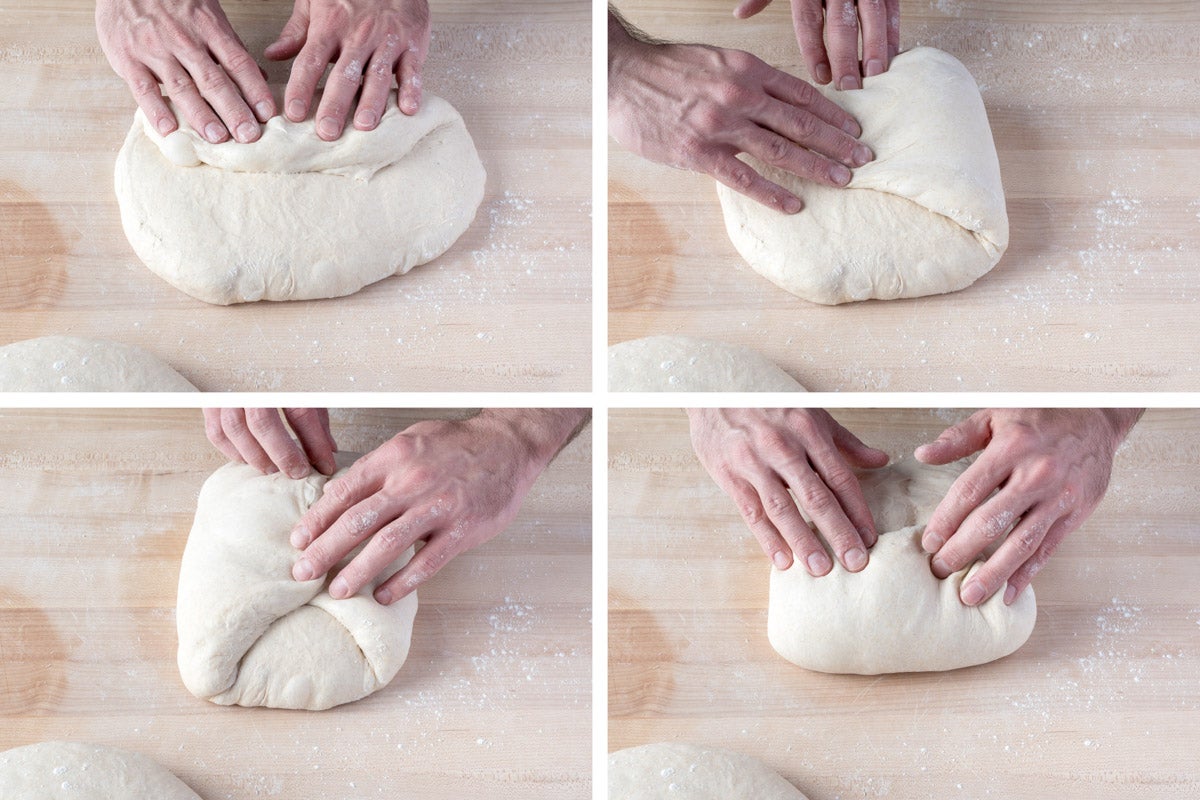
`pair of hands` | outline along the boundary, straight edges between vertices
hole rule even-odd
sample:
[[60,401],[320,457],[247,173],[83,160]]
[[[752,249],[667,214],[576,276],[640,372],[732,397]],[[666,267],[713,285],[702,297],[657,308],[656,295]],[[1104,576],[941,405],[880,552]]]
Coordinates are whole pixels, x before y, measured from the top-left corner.
[[[801,199],[735,157],[744,152],[770,165],[821,184],[842,188],[851,181],[851,169],[873,161],[871,149],[857,139],[863,133],[857,121],[808,83],[773,68],[747,52],[704,45],[657,43],[609,11],[609,133],[623,146],[651,160],[708,174],[723,184],[783,213],[796,214],[804,207]],[[862,88],[862,77],[884,73],[899,49],[899,0],[843,0],[827,10],[822,0],[792,0],[793,23],[800,47],[814,80],[846,90]],[[742,19],[763,10],[771,0],[744,0],[733,13]],[[858,57],[860,35],[862,43],[862,70]]]
[[[1104,497],[1115,451],[1140,415],[1138,411],[1111,409],[996,409],[981,411],[944,431],[936,441],[916,448],[915,457],[926,464],[945,464],[984,451],[959,477],[928,520],[922,541],[934,574],[942,579],[974,562],[1001,537],[1005,539],[959,593],[965,605],[978,605],[1004,587],[1003,601],[1010,605],[1047,561],[1066,535],[1080,526]],[[799,512],[805,509],[843,567],[854,573],[864,568],[878,535],[853,468],[879,468],[889,461],[887,453],[867,446],[824,411],[812,409],[699,409],[689,411],[693,444],[701,463],[733,500],[764,551],[779,569],[788,569],[796,557],[814,577],[825,575],[834,567],[824,547]]]
[[[197,133],[213,144],[233,139],[246,144],[261,137],[261,124],[279,113],[263,72],[234,30],[217,0],[97,0],[96,23],[101,46],[115,72],[127,83],[139,107],[161,136],[175,131],[179,124],[163,96],[163,90]],[[340,138],[360,85],[362,90],[354,114],[354,126],[361,130],[374,130],[384,113],[394,77],[399,86],[398,104],[403,113],[416,114],[421,98],[421,70],[431,41],[428,0],[296,0],[293,13],[264,55],[271,60],[295,59],[285,92],[283,112],[290,121],[307,120],[317,86],[328,64],[334,63],[316,112],[317,135],[328,142]]]
[[[350,598],[384,572],[395,559],[418,541],[426,542],[409,563],[374,589],[375,600],[385,606],[409,594],[457,555],[493,538],[512,521],[536,478],[587,418],[582,410],[505,409],[485,411],[466,421],[425,421],[414,424],[353,464],[344,474],[326,483],[322,496],[301,516],[289,539],[301,554],[293,568],[293,578],[303,581],[326,575],[362,543],[364,548],[339,571],[328,586],[334,599]],[[231,460],[248,464],[265,473],[281,472],[296,480],[311,474],[312,468],[327,476],[335,473],[335,446],[326,409],[225,409],[204,410],[206,433],[213,444]]]

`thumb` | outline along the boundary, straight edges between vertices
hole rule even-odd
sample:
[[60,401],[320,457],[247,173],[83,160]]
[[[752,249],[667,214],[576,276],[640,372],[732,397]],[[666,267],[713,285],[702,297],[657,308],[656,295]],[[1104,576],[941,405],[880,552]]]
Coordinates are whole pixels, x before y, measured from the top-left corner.
[[300,52],[306,41],[309,24],[308,3],[304,0],[298,0],[290,17],[283,27],[278,38],[265,49],[264,54],[268,59],[278,61],[290,59]]
[[915,458],[923,463],[937,465],[947,464],[972,454],[984,448],[991,438],[990,411],[981,411],[972,415],[965,420],[947,429],[933,442],[918,446],[914,452]]
[[735,18],[741,19],[745,19],[755,15],[764,9],[770,4],[771,0],[743,0],[734,10],[733,14]]

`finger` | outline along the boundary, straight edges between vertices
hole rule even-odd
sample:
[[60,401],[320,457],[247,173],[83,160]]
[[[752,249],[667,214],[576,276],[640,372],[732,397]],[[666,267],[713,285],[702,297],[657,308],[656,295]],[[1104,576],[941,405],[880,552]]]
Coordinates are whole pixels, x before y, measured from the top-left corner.
[[305,581],[326,574],[360,544],[397,515],[388,506],[389,501],[382,495],[377,493],[367,497],[344,512],[327,529],[315,536],[304,549],[302,557],[293,566],[292,574],[296,580]]
[[393,562],[419,539],[431,533],[434,516],[427,511],[422,513],[406,513],[382,527],[370,539],[359,554],[341,570],[330,586],[330,595],[337,599],[353,596],[378,576]]
[[735,18],[744,19],[748,18],[757,14],[763,10],[770,4],[771,0],[744,0],[734,9],[733,14]]
[[274,464],[287,476],[294,479],[304,478],[311,473],[310,465],[301,448],[288,432],[278,411],[272,408],[253,408],[245,410],[246,426]]
[[858,478],[847,466],[837,451],[832,448],[817,444],[810,448],[808,460],[824,484],[833,494],[839,506],[855,529],[863,545],[868,548],[873,546],[878,538],[877,530]]
[[221,424],[222,409],[216,408],[205,408],[203,412],[206,436],[217,449],[231,461],[241,463],[245,463],[237,449],[225,434]]
[[259,123],[264,123],[276,114],[275,103],[263,72],[257,63],[234,33],[230,31],[228,35],[217,39],[213,45],[214,53],[250,108]]
[[780,186],[764,178],[742,161],[725,152],[711,157],[706,163],[701,163],[698,168],[709,174],[722,184],[767,206],[787,214],[796,214],[804,207],[800,199]]
[[388,605],[406,596],[438,572],[457,554],[459,546],[447,536],[434,536],[420,549],[409,563],[375,590],[374,596],[377,602]]
[[1061,518],[1051,526],[1034,555],[1023,563],[1008,580],[1003,600],[1006,605],[1011,605],[1019,596],[1046,564],[1066,536],[1078,527],[1079,521],[1073,515]]
[[207,51],[189,50],[182,55],[181,62],[187,69],[204,99],[217,114],[226,128],[238,142],[246,143],[258,139],[261,134],[261,127],[238,89],[220,64],[214,61]]
[[291,544],[298,549],[306,548],[310,543],[319,537],[350,508],[378,491],[381,485],[370,454],[360,460],[343,475],[327,482],[321,495],[296,523],[289,537]]
[[304,451],[308,463],[314,464],[320,473],[331,476],[336,470],[336,461],[334,455],[336,446],[329,428],[327,409],[294,409],[284,409],[284,414]]
[[1005,584],[1013,574],[1039,550],[1050,528],[1057,519],[1055,511],[1051,511],[1043,504],[1028,511],[996,551],[960,588],[960,598],[965,605],[974,606],[984,602]]
[[242,460],[265,474],[275,473],[279,470],[249,429],[245,417],[245,410],[240,408],[227,408],[221,410],[220,423],[224,433],[240,455]]
[[886,452],[869,446],[864,443],[853,433],[841,425],[835,423],[832,432],[832,439],[834,444],[851,465],[862,468],[879,468],[887,465],[890,459]]
[[397,37],[391,34],[388,38],[389,43],[375,52],[368,66],[354,120],[355,127],[361,130],[373,130],[378,124],[385,112],[399,58]]
[[[1011,489],[1002,491],[970,513],[959,528],[934,555],[931,562],[932,570],[937,577],[943,578],[969,565],[976,560],[984,556],[986,551],[1006,536],[1033,507],[1029,501]],[[1041,529],[1039,536],[1043,535],[1051,520],[1046,520],[1046,526]],[[1026,532],[1033,530],[1027,527]]]
[[772,101],[765,104],[754,118],[759,124],[816,153],[851,167],[858,167],[870,162],[874,157],[869,147],[839,128],[832,125],[811,113],[780,101]]
[[786,542],[794,557],[800,560],[812,575],[817,576],[826,574],[833,566],[819,540],[803,517],[787,487],[780,479],[772,475],[761,475],[754,481],[754,487],[764,511],[772,526]]
[[327,66],[332,59],[334,45],[328,42],[309,39],[296,57],[293,63],[285,92],[284,103],[285,114],[290,121],[297,122],[302,121],[307,118],[317,86]]
[[967,419],[948,428],[933,442],[919,446],[914,452],[914,456],[923,463],[936,465],[947,464],[983,449],[991,439],[990,411],[981,411],[973,414]]
[[408,115],[413,115],[418,111],[422,95],[422,72],[425,55],[425,48],[411,47],[401,55],[397,76],[398,86],[398,102],[401,111]]
[[830,6],[827,10],[825,29],[826,44],[833,76],[833,83],[840,90],[851,90],[861,88],[861,79],[859,71],[859,35],[857,5],[853,0],[830,0]]
[[900,21],[900,0],[886,0],[887,12],[887,38],[888,44],[889,62],[898,55],[900,46],[900,35],[899,31]]
[[788,467],[788,473],[784,475],[799,504],[813,521],[818,531],[829,544],[839,562],[850,572],[859,572],[866,566],[868,559],[866,547],[857,529],[847,516],[836,496],[820,475],[809,466],[798,460]]
[[851,180],[851,172],[845,165],[836,163],[770,131],[757,126],[749,126],[735,137],[735,144],[743,151],[779,169],[822,184],[837,187],[845,186]]
[[[721,486],[733,500],[743,520],[758,542],[763,551],[777,568],[781,570],[789,569],[793,562],[793,552],[770,520],[764,508],[758,492],[753,486],[741,479],[734,479]],[[816,574],[826,574],[833,565],[826,556],[823,570]],[[804,561],[800,551],[795,553]]]
[[276,41],[268,45],[264,53],[269,60],[285,60],[293,57],[300,52],[307,40],[307,35],[309,24],[308,7],[307,2],[297,2],[290,17],[281,30],[280,34]]
[[830,125],[841,130],[854,137],[862,136],[862,129],[858,122],[847,112],[834,102],[823,95],[809,83],[779,71],[768,72],[763,84],[764,88],[770,95],[783,102],[808,111]]
[[333,141],[340,137],[355,96],[363,80],[363,72],[367,59],[367,54],[360,51],[343,53],[327,77],[324,89],[316,115],[316,129],[319,138],[326,141]]
[[822,0],[792,0],[792,15],[795,34],[810,75],[816,83],[824,85],[830,83],[833,75],[823,37],[825,15]]
[[986,454],[972,464],[954,481],[946,495],[931,514],[922,537],[922,548],[929,553],[937,553],[950,538],[955,535],[969,515],[983,504],[1010,474],[1010,468],[999,459],[989,458]]
[[178,123],[162,95],[158,82],[150,70],[140,64],[126,66],[123,77],[131,91],[137,104],[153,127],[161,136],[165,136],[177,129]]
[[887,70],[889,61],[888,38],[888,10],[885,0],[858,0],[858,14],[861,28],[863,76],[870,77],[881,74]]
[[219,143],[228,139],[229,135],[227,129],[200,93],[188,72],[177,62],[172,60],[163,64],[156,70],[163,79],[163,84],[169,97],[191,127],[195,131],[210,143]]

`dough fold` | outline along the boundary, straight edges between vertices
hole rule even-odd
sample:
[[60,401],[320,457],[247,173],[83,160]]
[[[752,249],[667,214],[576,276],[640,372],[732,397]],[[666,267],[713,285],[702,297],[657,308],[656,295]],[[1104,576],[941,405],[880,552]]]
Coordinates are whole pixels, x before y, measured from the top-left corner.
[[940,581],[932,573],[920,542],[927,519],[966,465],[960,462],[942,467],[924,465],[909,459],[884,468],[859,472],[863,490],[880,535],[864,570],[852,574],[836,563],[829,575],[814,579],[799,565],[782,572],[772,567],[768,608],[768,638],[773,648],[786,659],[806,669],[831,673],[873,674],[949,670],[989,662],[1013,653],[1029,638],[1036,620],[1036,603],[1032,587],[1028,587],[1010,607],[1004,605],[1001,591],[976,608],[963,605],[958,595],[963,582],[981,566],[979,561]]
[[43,742],[0,752],[0,798],[7,800],[201,800],[184,783],[158,763],[140,754],[105,746],[72,742]]
[[614,344],[608,349],[608,378],[610,390],[622,392],[660,392],[664,391],[699,392],[744,391],[748,392],[773,391],[804,392],[805,388],[770,360],[751,349],[710,340],[682,336],[662,335]]
[[806,800],[805,795],[765,764],[749,756],[731,751],[682,743],[664,742],[625,749],[610,754],[608,761],[609,800]]
[[858,120],[863,130],[861,140],[874,150],[875,160],[855,170],[848,188],[833,188],[810,182],[744,155],[744,159],[768,178],[796,194],[806,203],[803,212],[788,217],[717,184],[730,240],[751,267],[784,289],[812,302],[834,304],[870,299],[893,299],[951,292],[968,286],[998,263],[1009,242],[1008,220],[996,151],[982,98],[972,76],[952,55],[924,46],[899,55],[886,73],[865,79],[862,90],[835,91],[827,87],[816,87]]
[[[373,589],[412,558],[412,547],[352,599],[335,600],[328,595],[326,578],[297,583],[290,573],[300,554],[289,544],[290,531],[306,510],[320,497],[329,479],[318,474],[297,481],[278,473],[266,476],[245,464],[229,464],[217,470],[204,484],[182,562],[177,603],[178,663],[183,682],[192,694],[218,704],[318,710],[357,700],[389,684],[407,658],[417,603],[415,592],[387,607],[374,602]],[[339,477],[356,456],[338,453]]]

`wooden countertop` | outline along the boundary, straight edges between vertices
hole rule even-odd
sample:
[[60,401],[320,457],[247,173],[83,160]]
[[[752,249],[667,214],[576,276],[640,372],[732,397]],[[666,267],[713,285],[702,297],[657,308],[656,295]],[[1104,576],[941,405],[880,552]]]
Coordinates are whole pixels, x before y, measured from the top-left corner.
[[[1068,538],[1035,581],[1039,612],[1033,636],[1018,652],[998,662],[950,672],[869,677],[828,675],[801,670],[775,654],[765,637],[769,565],[733,507],[693,457],[684,414],[673,410],[612,412],[610,423],[609,643],[609,751],[665,739],[732,748],[765,760],[814,800],[1001,798],[1080,800],[1193,798],[1200,795],[1200,626],[1200,604],[1193,590],[1200,580],[1200,416],[1194,411],[1149,411],[1119,452],[1107,497],[1086,524]],[[849,429],[895,456],[930,438],[964,415],[957,411],[833,411]]]
[[[966,290],[942,296],[826,307],[804,302],[756,274],[728,241],[712,178],[648,163],[609,140],[609,343],[666,333],[701,336],[757,348],[816,391],[1103,390],[1197,390],[1200,386],[1193,345],[1200,337],[1200,270],[1195,269],[1200,248],[1200,83],[1195,55],[1200,47],[1200,5],[1184,0],[1149,0],[1143,3],[964,0],[901,3],[901,46],[933,45],[960,58],[979,83],[996,139],[1011,224],[1011,247],[995,269]],[[749,21],[732,19],[733,0],[619,0],[618,7],[634,24],[662,37],[746,49],[785,71],[806,76],[792,30],[787,2],[777,2]]]
[[[206,800],[366,798],[591,798],[591,509],[590,430],[570,445],[536,484],[515,524],[500,537],[456,559],[420,591],[411,655],[391,685],[362,701],[322,712],[227,708],[196,699],[184,689],[176,667],[175,598],[179,564],[201,483],[224,460],[204,439],[200,411],[0,411],[0,479],[6,487],[0,557],[0,750],[43,740],[84,740],[137,750],[165,764]],[[367,451],[415,420],[456,412],[336,411],[332,427],[342,449]]]
[[[498,6],[476,0],[450,0],[433,4],[433,46],[424,73],[426,90],[444,96],[462,112],[488,173],[486,193],[473,225],[447,254],[429,264],[341,299],[215,307],[190,298],[151,273],[137,258],[123,234],[112,186],[114,159],[134,116],[135,102],[102,55],[93,26],[94,3],[84,0],[16,0],[0,8],[0,64],[5,82],[0,111],[0,344],[51,334],[107,338],[143,347],[159,355],[203,390],[367,391],[587,390],[591,373],[591,133],[590,4],[579,0],[551,4],[526,0]],[[283,0],[229,0],[222,5],[251,52],[259,55],[288,18],[292,4]],[[287,67],[260,59],[272,82],[286,82]]]

